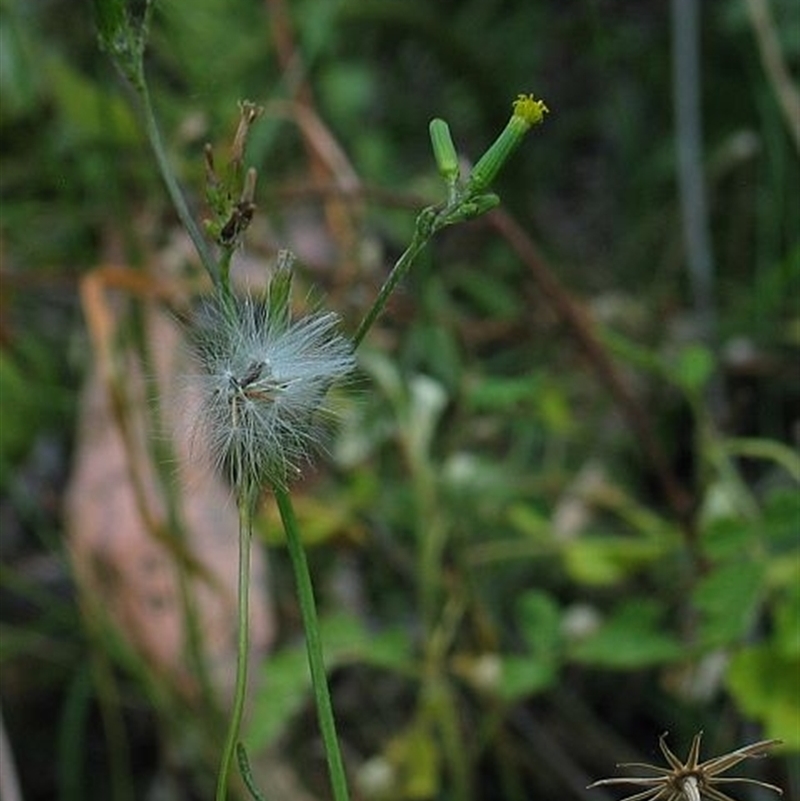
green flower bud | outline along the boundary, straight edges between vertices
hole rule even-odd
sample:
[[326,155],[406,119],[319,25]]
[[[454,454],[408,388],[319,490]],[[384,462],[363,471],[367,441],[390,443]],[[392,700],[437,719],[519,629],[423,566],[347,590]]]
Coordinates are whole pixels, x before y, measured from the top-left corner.
[[437,118],[431,121],[429,127],[431,141],[434,155],[439,172],[449,186],[454,185],[459,178],[460,170],[457,154],[447,122],[441,119]]
[[267,302],[268,314],[275,331],[283,331],[288,328],[291,320],[291,311],[290,300],[292,284],[294,256],[289,250],[282,250],[278,253],[275,271],[269,282],[267,292]]
[[522,140],[527,131],[535,124],[541,123],[549,110],[542,100],[535,100],[532,95],[520,94],[513,105],[513,113],[505,128],[494,142],[479,160],[473,169],[467,186],[471,193],[480,193],[490,185],[503,165]]

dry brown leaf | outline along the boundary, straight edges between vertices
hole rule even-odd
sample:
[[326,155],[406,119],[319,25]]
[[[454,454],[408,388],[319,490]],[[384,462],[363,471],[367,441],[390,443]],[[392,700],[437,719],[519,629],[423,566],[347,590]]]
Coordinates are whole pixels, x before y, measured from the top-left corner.
[[[237,510],[227,487],[209,467],[201,437],[195,436],[191,418],[199,400],[186,377],[191,370],[177,324],[167,313],[151,305],[145,308],[146,332],[155,363],[156,379],[145,379],[138,356],[129,347],[120,354],[113,349],[117,319],[102,281],[90,276],[82,294],[97,358],[82,399],[74,466],[66,501],[66,517],[71,558],[85,605],[103,611],[150,667],[188,695],[197,690],[186,667],[186,629],[178,579],[179,562],[187,569],[190,596],[199,624],[205,657],[216,689],[227,694],[232,687],[235,659],[237,569],[238,559]],[[185,532],[185,548],[168,527],[164,489],[153,462],[148,425],[148,399],[156,390],[175,460],[167,469],[177,478],[179,510]],[[264,553],[253,549],[250,630],[252,656],[265,654],[274,637],[274,623],[267,583]]]

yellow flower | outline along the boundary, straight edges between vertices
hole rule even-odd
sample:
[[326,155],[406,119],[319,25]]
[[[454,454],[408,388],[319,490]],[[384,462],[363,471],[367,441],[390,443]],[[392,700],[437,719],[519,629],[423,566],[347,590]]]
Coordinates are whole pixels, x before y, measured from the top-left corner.
[[520,94],[514,102],[512,116],[503,131],[475,165],[469,179],[468,188],[472,194],[479,194],[488,188],[505,162],[517,147],[528,130],[535,124],[541,123],[548,108],[542,100],[535,100],[532,94]]
[[543,100],[536,100],[532,94],[519,94],[513,105],[513,115],[523,120],[530,126],[543,122],[545,112],[549,114],[549,110]]

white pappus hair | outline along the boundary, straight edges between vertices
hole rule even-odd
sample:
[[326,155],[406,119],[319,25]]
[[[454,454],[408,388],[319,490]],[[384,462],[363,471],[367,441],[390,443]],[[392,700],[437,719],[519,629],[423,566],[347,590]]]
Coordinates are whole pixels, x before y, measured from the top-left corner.
[[248,492],[262,485],[283,486],[299,474],[301,464],[308,461],[320,444],[320,421],[330,411],[325,404],[325,396],[332,385],[354,371],[355,359],[350,341],[338,333],[339,317],[333,312],[314,313],[291,321],[287,314],[273,312],[269,303],[250,296],[224,299],[216,296],[201,307],[192,332],[193,349],[202,368],[201,431],[207,437],[214,462],[226,472],[238,493]]

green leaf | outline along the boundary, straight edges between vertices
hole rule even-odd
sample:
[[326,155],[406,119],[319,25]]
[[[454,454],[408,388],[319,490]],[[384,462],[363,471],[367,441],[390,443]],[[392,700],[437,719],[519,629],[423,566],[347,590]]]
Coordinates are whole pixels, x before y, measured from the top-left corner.
[[421,322],[412,328],[407,337],[405,349],[406,358],[417,366],[420,371],[441,382],[449,393],[454,393],[459,387],[462,370],[459,344],[451,330],[437,322]]
[[524,594],[519,600],[517,606],[517,612],[523,636],[531,650],[545,656],[553,655],[560,641],[560,622],[561,618],[560,609],[555,600],[548,593],[537,591],[531,591]]
[[504,700],[511,703],[549,689],[555,682],[557,678],[557,666],[553,661],[539,659],[533,656],[506,656],[501,658],[501,679],[497,688],[499,696]]
[[574,417],[570,402],[566,395],[562,386],[553,382],[547,382],[543,386],[537,400],[538,413],[549,433],[562,436],[569,434],[574,427]]
[[517,615],[522,635],[529,649],[529,654],[501,657],[501,677],[498,687],[499,694],[505,701],[513,701],[545,690],[554,684],[557,679],[561,652],[561,610],[556,601],[547,593],[531,590],[521,597],[517,604]]
[[[300,644],[277,651],[266,663],[259,692],[252,706],[250,724],[244,739],[249,750],[253,752],[274,742],[289,722],[310,699],[311,683],[305,646]],[[361,621],[352,616],[341,614],[319,619],[327,670],[345,662],[357,662],[400,672],[409,672],[409,639],[406,632],[396,629],[375,633],[367,630]]]
[[541,376],[536,374],[528,374],[518,377],[509,378],[498,376],[482,376],[479,381],[469,388],[467,399],[470,409],[474,411],[491,411],[496,412],[509,411],[526,404],[532,405],[536,403],[537,398],[543,387]]
[[0,349],[0,397],[2,401],[2,418],[0,422],[0,487],[4,486],[11,475],[16,462],[21,459],[36,437],[49,427],[62,425],[72,407],[74,399],[70,391],[63,388],[63,381],[59,374],[58,358],[48,343],[30,337],[20,339],[13,353],[5,349]]
[[53,105],[58,111],[58,117],[61,127],[61,136],[69,139],[70,148],[83,147],[87,149],[106,143],[118,147],[124,147],[138,142],[140,138],[139,127],[134,114],[123,98],[107,92],[93,79],[86,76],[58,55],[50,53],[38,66],[45,77]]
[[399,672],[406,672],[410,670],[409,634],[401,628],[392,628],[377,632],[368,630],[358,618],[344,614],[326,616],[320,620],[321,635],[329,667],[347,662],[356,662]]
[[574,580],[582,584],[593,586],[611,586],[624,580],[641,568],[658,560],[669,546],[667,542],[662,540],[615,536],[583,536],[568,543],[562,551],[566,570]]
[[684,651],[680,642],[664,630],[659,621],[663,613],[659,604],[649,599],[632,598],[614,612],[601,626],[595,634],[575,644],[570,650],[570,658],[574,661],[598,667],[618,669],[632,669],[669,662],[681,657]]
[[550,547],[552,536],[552,529],[549,516],[532,505],[523,503],[515,503],[507,510],[507,522],[512,528],[526,538],[534,541],[544,549]]
[[800,659],[800,576],[798,576],[793,583],[788,586],[786,592],[779,597],[775,604],[773,613],[774,627],[774,646],[783,658],[796,660]]
[[743,649],[733,657],[726,675],[726,685],[743,713],[757,719],[763,724],[765,737],[780,739],[789,749],[800,750],[800,658],[788,658],[772,645],[759,645]]
[[386,758],[395,769],[396,783],[400,793],[399,797],[413,801],[427,801],[438,796],[440,788],[441,758],[441,749],[428,722],[420,718],[404,731],[394,737],[386,748]]
[[754,533],[752,523],[736,516],[725,515],[721,516],[713,516],[705,521],[701,531],[702,542],[705,553],[712,561],[725,561],[736,556],[752,545]]
[[259,692],[250,709],[250,722],[244,739],[250,751],[256,751],[274,742],[280,735],[290,720],[301,710],[308,699],[311,686],[306,653],[304,649],[293,648],[280,651],[271,656]]
[[682,351],[676,364],[672,369],[672,377],[678,385],[682,387],[689,395],[694,395],[702,390],[709,380],[715,369],[714,356],[708,348],[693,344]]
[[798,534],[800,530],[800,492],[795,488],[780,488],[772,491],[766,499],[764,511],[764,527],[769,541],[773,548],[795,550],[798,545]]
[[[478,312],[488,317],[511,321],[524,312],[524,298],[515,289],[504,275],[496,275],[485,269],[478,270],[465,263],[458,265],[458,270],[453,270],[448,279],[454,291],[464,296],[466,302]],[[529,381],[536,375],[527,372],[523,377]],[[515,382],[520,379],[507,379]]]
[[47,84],[39,70],[40,52],[43,48],[43,43],[36,36],[31,28],[23,22],[23,15],[13,12],[5,13],[9,4],[2,3],[0,15],[0,95],[2,102],[0,109],[0,119],[5,125],[10,121],[16,121],[34,112],[41,100]]
[[[374,106],[377,93],[381,90],[375,85],[380,81],[369,65],[356,63],[352,61],[335,60],[328,63],[327,69],[316,77],[320,95],[325,97],[326,113],[326,120],[333,128],[341,133],[347,125],[368,115]],[[360,132],[367,138],[379,132],[371,127]],[[356,157],[354,163],[361,164]],[[361,142],[354,143],[357,147]]]
[[693,593],[693,603],[702,614],[703,619],[699,636],[704,646],[714,647],[740,641],[751,628],[764,587],[764,566],[757,561],[736,561],[716,568],[698,583]]

